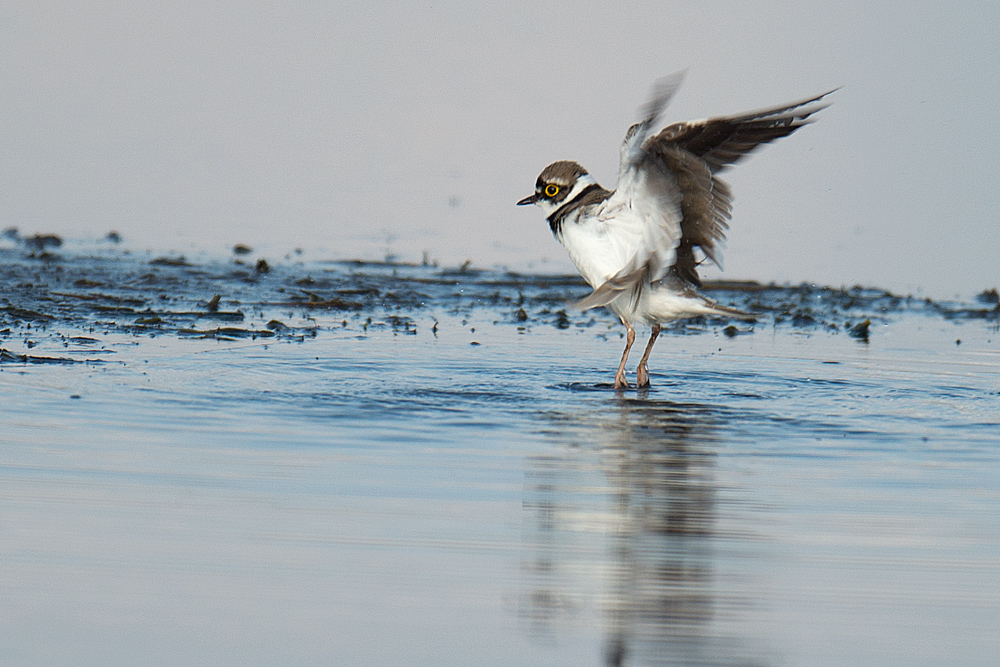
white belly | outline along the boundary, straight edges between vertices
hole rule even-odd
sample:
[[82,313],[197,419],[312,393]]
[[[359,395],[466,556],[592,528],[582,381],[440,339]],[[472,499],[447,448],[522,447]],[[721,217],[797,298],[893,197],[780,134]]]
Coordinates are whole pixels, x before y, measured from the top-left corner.
[[[648,224],[628,206],[608,207],[604,206],[567,218],[563,223],[560,239],[581,275],[591,287],[596,289],[634,260],[637,252],[642,252],[644,243],[649,243]],[[636,291],[628,290],[606,305],[610,310],[628,322],[663,323],[694,316],[716,314],[711,303],[696,293],[680,287],[673,278],[668,277],[660,282],[638,284]]]

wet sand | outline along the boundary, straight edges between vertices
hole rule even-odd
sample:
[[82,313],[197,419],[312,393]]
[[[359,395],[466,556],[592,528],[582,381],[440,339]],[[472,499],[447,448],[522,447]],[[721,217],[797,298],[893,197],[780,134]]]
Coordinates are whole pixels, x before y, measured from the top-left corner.
[[0,660],[3,664],[704,665],[983,665],[1000,655],[1000,314],[989,293],[970,303],[942,303],[871,290],[731,283],[708,286],[718,301],[761,314],[757,324],[694,320],[665,330],[651,358],[652,389],[617,393],[610,384],[622,345],[621,326],[606,312],[573,313],[565,303],[587,292],[578,278],[426,266],[259,257],[250,252],[223,258],[157,256],[109,247],[22,246],[0,250],[0,392],[4,403],[0,457]]

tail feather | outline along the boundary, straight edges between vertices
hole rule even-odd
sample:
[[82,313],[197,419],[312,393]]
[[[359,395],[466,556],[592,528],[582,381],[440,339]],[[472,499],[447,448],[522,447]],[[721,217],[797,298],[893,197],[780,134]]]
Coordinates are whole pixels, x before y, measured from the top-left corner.
[[[737,319],[750,322],[757,321],[756,315],[728,306],[724,306],[702,295],[690,284],[672,275],[651,285],[645,278],[645,267],[629,273],[624,271],[605,282],[584,298],[567,305],[583,311],[593,308],[604,306],[627,318],[635,317],[663,323],[690,317],[705,316]],[[626,294],[630,295],[627,302],[620,299]],[[648,295],[649,302],[643,300],[644,295]],[[640,313],[640,301],[645,303]]]

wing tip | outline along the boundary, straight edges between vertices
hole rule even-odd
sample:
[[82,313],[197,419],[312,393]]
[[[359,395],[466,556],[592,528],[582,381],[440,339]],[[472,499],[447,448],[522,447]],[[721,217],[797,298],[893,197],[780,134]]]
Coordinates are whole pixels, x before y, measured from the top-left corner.
[[790,119],[795,119],[801,122],[810,116],[832,105],[832,101],[810,107],[843,88],[843,86],[839,86],[818,95],[784,104],[776,107],[768,107],[710,120],[743,121],[761,119],[774,120],[786,113]]

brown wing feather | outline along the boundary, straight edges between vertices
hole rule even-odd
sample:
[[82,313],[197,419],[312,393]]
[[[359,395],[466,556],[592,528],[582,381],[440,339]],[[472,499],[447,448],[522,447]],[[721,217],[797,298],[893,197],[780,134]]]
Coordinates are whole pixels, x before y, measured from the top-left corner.
[[808,99],[776,107],[749,112],[732,116],[718,117],[700,121],[677,123],[669,126],[647,141],[647,149],[655,144],[672,144],[702,158],[714,172],[721,171],[744,157],[760,145],[788,135],[810,122],[809,117],[825,108],[828,104],[815,104],[837,89]]
[[812,121],[808,118],[829,105],[815,104],[835,90],[831,90],[815,97],[786,105],[725,117],[670,125],[646,141],[643,147],[648,159],[657,159],[670,170],[676,179],[681,194],[682,236],[676,251],[674,274],[696,286],[702,285],[697,270],[699,262],[693,251],[698,246],[707,258],[721,267],[719,252],[731,219],[732,199],[730,187],[715,174],[740,160],[759,146],[790,134]]
[[678,276],[697,286],[702,285],[697,272],[698,261],[694,252],[694,246],[700,247],[705,256],[716,264],[721,266],[721,259],[718,251],[727,231],[732,207],[730,189],[725,182],[714,176],[708,164],[701,158],[675,145],[657,144],[648,152],[649,158],[658,160],[670,170],[674,177],[681,195],[681,238],[676,251],[676,259],[673,269]]

